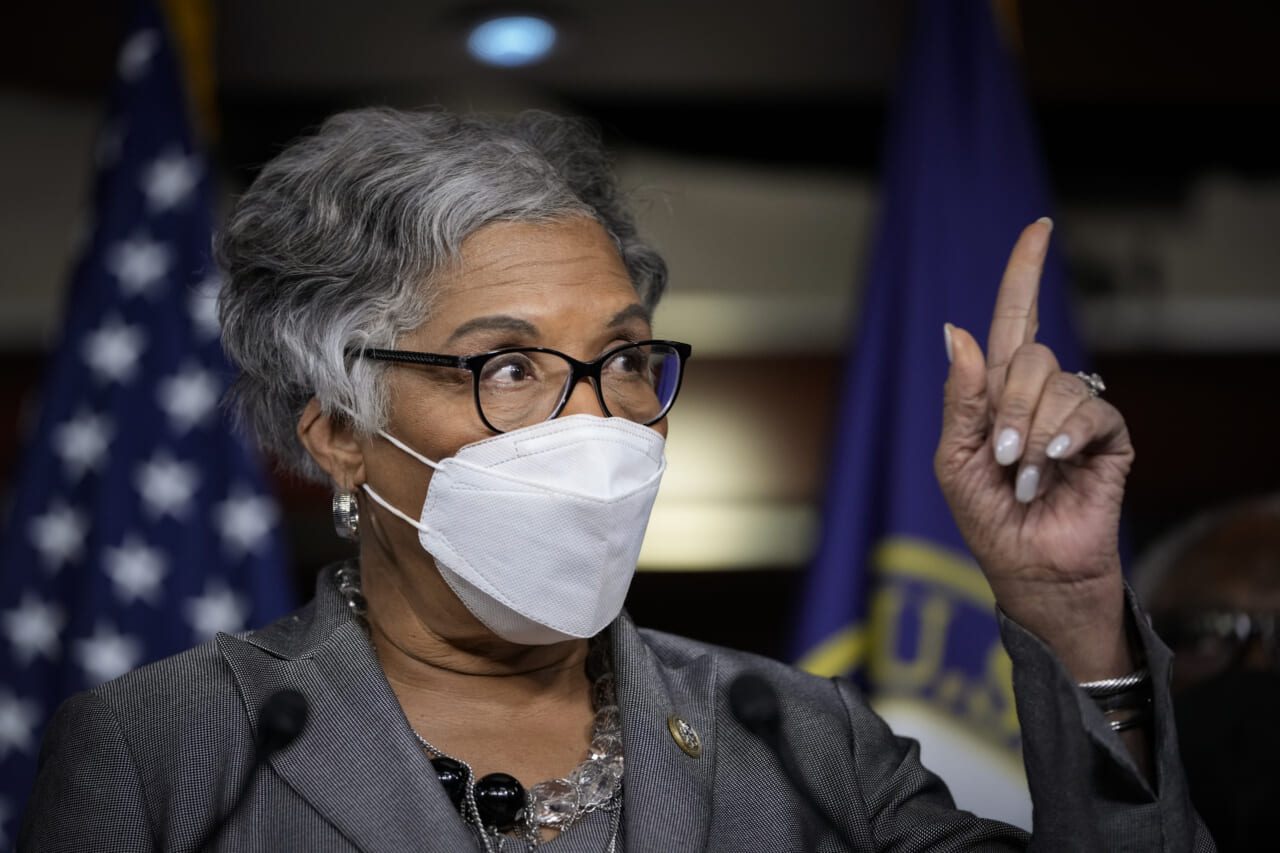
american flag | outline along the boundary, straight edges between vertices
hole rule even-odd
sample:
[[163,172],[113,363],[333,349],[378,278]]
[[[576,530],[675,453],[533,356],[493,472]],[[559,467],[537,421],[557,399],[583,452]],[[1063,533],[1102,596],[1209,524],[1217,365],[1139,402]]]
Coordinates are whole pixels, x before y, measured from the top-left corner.
[[60,342],[47,361],[41,413],[25,448],[0,537],[0,847],[9,847],[31,786],[41,732],[48,717],[64,697],[215,636],[258,625],[286,612],[292,604],[276,508],[258,461],[243,439],[232,431],[218,400],[233,374],[220,349],[216,305],[219,280],[211,263],[212,177],[191,130],[177,61],[160,12],[148,1],[139,3],[118,56],[113,96],[96,151],[93,221],[71,284]]

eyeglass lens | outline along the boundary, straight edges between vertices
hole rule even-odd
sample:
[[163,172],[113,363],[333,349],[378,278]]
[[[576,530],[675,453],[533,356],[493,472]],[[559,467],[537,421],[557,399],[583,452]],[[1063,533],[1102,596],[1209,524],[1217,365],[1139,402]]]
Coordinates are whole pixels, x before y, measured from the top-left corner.
[[1280,614],[1269,613],[1265,614],[1226,610],[1206,610],[1195,613],[1166,615],[1157,620],[1156,630],[1174,650],[1183,666],[1198,671],[1218,671],[1239,665],[1250,644],[1259,640],[1267,654],[1273,661],[1277,649],[1277,628],[1280,624]]
[[[507,431],[541,422],[551,417],[571,392],[572,365],[561,356],[550,352],[510,351],[496,356],[485,362],[478,378],[477,395],[482,415],[495,429]],[[607,414],[647,425],[663,417],[673,401],[679,385],[680,357],[674,348],[660,343],[628,346],[612,352],[600,366],[599,394]]]

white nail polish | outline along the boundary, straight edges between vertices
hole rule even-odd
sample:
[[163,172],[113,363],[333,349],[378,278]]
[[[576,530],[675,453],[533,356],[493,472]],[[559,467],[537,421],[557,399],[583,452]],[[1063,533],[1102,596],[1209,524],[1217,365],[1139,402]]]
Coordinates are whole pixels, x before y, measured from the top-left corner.
[[1040,472],[1036,466],[1027,466],[1018,474],[1015,490],[1015,498],[1022,503],[1029,503],[1035,498],[1038,487]]
[[1070,447],[1071,443],[1070,438],[1066,433],[1059,435],[1053,439],[1047,447],[1046,454],[1050,459],[1058,459],[1062,457]]
[[995,445],[995,458],[998,463],[1005,466],[1010,465],[1018,459],[1020,452],[1020,437],[1018,432],[1012,428],[1005,428],[998,436]]
[[1052,231],[1054,225],[1053,221],[1049,216],[1045,216],[1035,220],[1039,223],[1047,225]]
[[946,353],[949,363],[954,362],[954,353],[953,346],[952,327],[950,323],[944,323],[944,340]]

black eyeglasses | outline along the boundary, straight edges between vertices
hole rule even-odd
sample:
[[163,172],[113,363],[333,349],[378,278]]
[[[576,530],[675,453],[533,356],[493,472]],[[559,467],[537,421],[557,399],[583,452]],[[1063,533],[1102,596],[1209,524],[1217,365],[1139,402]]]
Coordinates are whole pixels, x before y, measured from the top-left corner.
[[615,347],[590,362],[583,362],[558,351],[541,347],[506,348],[476,355],[456,356],[398,350],[372,349],[354,351],[354,355],[375,360],[466,370],[473,374],[475,401],[482,421],[493,431],[502,433],[558,417],[579,381],[589,379],[605,416],[623,417],[642,425],[651,425],[666,416],[674,402],[681,384],[684,364],[691,355],[691,345],[672,341],[651,340]]
[[1155,630],[1174,651],[1182,664],[1194,667],[1199,671],[1222,671],[1239,665],[1254,642],[1260,642],[1274,663],[1280,647],[1280,613],[1260,613],[1223,609],[1207,609],[1198,611],[1159,614],[1152,619]]

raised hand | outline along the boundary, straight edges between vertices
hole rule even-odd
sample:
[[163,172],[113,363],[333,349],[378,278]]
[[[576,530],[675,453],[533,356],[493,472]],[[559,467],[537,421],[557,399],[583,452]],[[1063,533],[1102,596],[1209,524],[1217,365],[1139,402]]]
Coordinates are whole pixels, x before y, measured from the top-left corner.
[[1012,251],[998,293],[985,356],[974,338],[962,328],[946,327],[946,343],[952,365],[945,389],[943,427],[935,458],[935,472],[961,532],[988,579],[998,604],[1008,615],[1050,644],[1079,681],[1116,674],[1130,666],[1123,624],[1124,607],[1118,545],[1118,527],[1125,480],[1134,456],[1122,415],[1078,377],[1061,369],[1052,351],[1035,341],[1040,276],[1053,224],[1042,219],[1024,229]]

